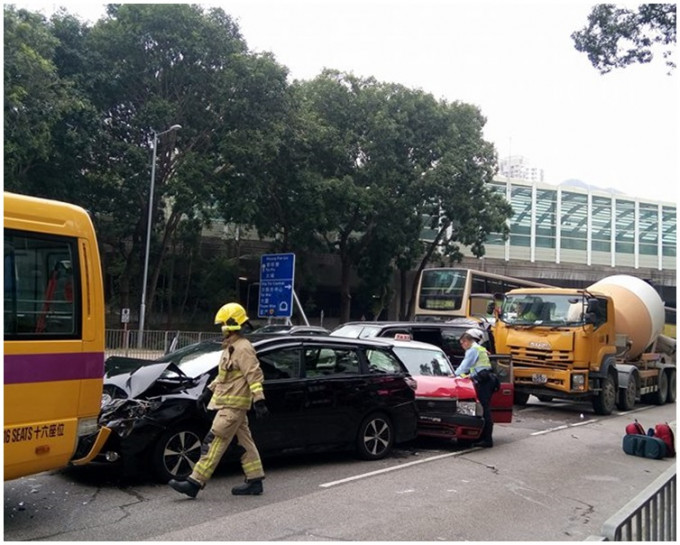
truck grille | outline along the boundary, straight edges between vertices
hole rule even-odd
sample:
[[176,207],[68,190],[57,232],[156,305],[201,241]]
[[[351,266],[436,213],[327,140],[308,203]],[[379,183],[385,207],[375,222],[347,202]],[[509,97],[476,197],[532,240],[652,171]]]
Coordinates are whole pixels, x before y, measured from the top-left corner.
[[561,351],[545,350],[515,346],[510,346],[513,364],[516,367],[540,367],[566,369],[573,363],[573,355],[571,351]]

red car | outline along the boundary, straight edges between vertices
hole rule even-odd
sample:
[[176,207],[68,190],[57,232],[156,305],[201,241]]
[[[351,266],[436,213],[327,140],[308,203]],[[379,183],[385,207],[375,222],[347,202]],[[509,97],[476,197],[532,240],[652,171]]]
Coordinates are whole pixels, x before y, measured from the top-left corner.
[[[393,345],[393,350],[406,366],[417,383],[416,394],[416,402],[419,414],[418,421],[418,435],[464,441],[474,441],[480,438],[483,425],[483,412],[470,379],[453,377],[453,367],[444,352],[436,346],[422,342],[382,338]],[[508,423],[512,422],[513,391],[510,362],[492,356],[493,363],[501,382],[501,389],[492,397],[492,408],[494,423]]]

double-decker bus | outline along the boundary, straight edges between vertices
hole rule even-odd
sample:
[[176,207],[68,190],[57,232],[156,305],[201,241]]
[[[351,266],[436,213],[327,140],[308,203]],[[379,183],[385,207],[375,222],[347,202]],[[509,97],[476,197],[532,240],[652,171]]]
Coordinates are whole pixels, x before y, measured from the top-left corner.
[[473,318],[493,318],[495,305],[494,294],[503,294],[512,289],[523,287],[551,287],[542,283],[465,268],[429,268],[422,271],[419,279],[415,302],[414,321],[439,321],[462,317]]
[[84,209],[70,204],[4,192],[4,480],[90,461],[104,444],[111,430],[98,426],[104,370],[104,344],[105,332],[102,272],[95,232],[90,218]]

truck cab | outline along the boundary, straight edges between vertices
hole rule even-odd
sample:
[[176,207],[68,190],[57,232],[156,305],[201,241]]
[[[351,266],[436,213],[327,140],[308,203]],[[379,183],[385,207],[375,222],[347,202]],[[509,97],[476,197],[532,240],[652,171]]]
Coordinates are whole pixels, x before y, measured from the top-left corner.
[[514,368],[515,400],[516,404],[524,404],[532,393],[545,402],[555,397],[586,398],[595,397],[596,412],[610,413],[615,403],[617,391],[616,354],[616,339],[613,301],[609,296],[576,289],[550,288],[516,289],[506,294],[494,330],[496,353],[511,354]]

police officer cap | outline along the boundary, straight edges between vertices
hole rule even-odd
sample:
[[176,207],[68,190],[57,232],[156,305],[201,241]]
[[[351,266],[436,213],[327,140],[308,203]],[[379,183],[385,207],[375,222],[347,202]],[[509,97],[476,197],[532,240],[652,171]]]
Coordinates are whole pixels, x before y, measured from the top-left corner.
[[466,329],[465,333],[472,337],[474,340],[478,341],[482,340],[482,339],[484,335],[481,329],[475,328],[471,328],[467,330]]

